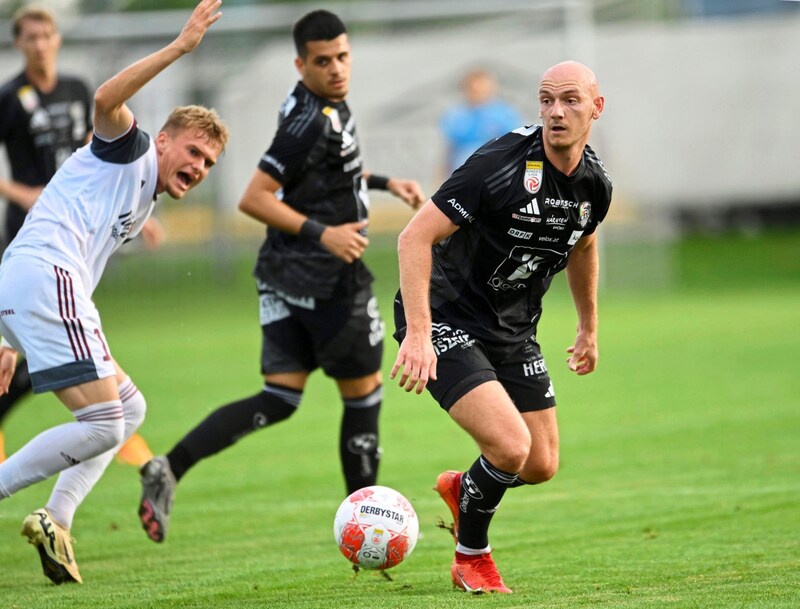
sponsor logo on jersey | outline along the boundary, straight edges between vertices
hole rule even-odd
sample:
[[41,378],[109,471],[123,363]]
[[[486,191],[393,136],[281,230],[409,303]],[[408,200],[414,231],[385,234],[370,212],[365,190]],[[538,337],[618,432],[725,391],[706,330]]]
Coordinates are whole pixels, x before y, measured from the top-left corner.
[[539,242],[546,242],[555,243],[560,242],[560,239],[556,237],[552,237],[545,235],[538,237]]
[[545,206],[567,209],[572,208],[578,208],[578,203],[574,201],[563,199],[558,199],[546,197],[544,202]]
[[584,231],[580,230],[582,231],[573,231],[568,241],[568,245],[574,245],[582,236]]
[[519,209],[520,212],[530,215],[540,215],[540,212],[537,199],[535,196],[527,205]]
[[537,217],[541,214],[536,196],[528,204],[518,209],[523,215],[516,213],[512,213],[512,218],[527,222],[537,223],[541,222],[541,218]]
[[564,230],[569,218],[556,216],[551,216],[546,219],[547,226],[552,228],[556,230]]
[[587,201],[580,203],[579,208],[579,221],[581,228],[585,227],[589,220],[591,215],[591,203]]
[[517,238],[526,240],[530,239],[533,235],[533,233],[519,230],[511,227],[508,231],[508,235]]
[[540,223],[542,219],[540,217],[532,216],[526,216],[515,213],[512,213],[512,218],[518,220],[526,222],[535,223]]
[[127,212],[120,215],[111,229],[111,237],[116,240],[125,240],[129,235],[134,224],[134,218],[132,212]]
[[537,376],[537,377],[548,373],[547,369],[546,364],[543,358],[539,358],[529,362],[522,364],[523,369],[523,373],[525,377]]
[[16,315],[14,309],[3,309],[1,310],[0,311],[0,317],[12,315]]
[[455,329],[447,324],[441,323],[432,323],[431,340],[437,357],[449,350],[455,347],[459,346],[463,349],[471,347],[475,341],[467,333],[460,329]]
[[548,388],[548,390],[545,394],[544,398],[553,398],[555,397],[555,393],[554,388],[552,382],[551,382]]
[[447,202],[455,211],[469,222],[471,223],[474,221],[474,217],[464,208],[462,206],[455,198],[450,198]]
[[541,277],[550,274],[551,270],[561,265],[566,257],[567,253],[543,247],[532,247],[520,245],[515,245],[505,260],[499,264],[493,275],[487,282],[495,291],[513,291],[525,289],[527,285],[527,281],[533,273],[538,273]]
[[354,135],[349,131],[345,129],[345,130],[341,132],[342,140],[341,148],[340,152],[340,156],[344,157],[354,152],[357,146],[357,141]]
[[543,174],[543,161],[526,161],[525,173],[523,179],[523,183],[526,191],[532,194],[536,194],[539,190],[541,186]]

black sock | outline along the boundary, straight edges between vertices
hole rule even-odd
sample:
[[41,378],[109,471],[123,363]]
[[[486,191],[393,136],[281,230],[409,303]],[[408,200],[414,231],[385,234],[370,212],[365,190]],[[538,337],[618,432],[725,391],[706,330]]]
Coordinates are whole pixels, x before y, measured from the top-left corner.
[[340,435],[340,456],[348,494],[364,487],[376,484],[378,468],[381,452],[379,445],[378,423],[383,394],[381,385],[368,395],[361,398],[343,400],[345,406]]
[[20,359],[18,363],[14,374],[9,384],[8,392],[0,396],[0,423],[4,419],[16,402],[30,392],[32,387],[26,359]]
[[468,548],[478,550],[486,548],[489,544],[488,539],[488,529],[492,518],[505,492],[516,478],[516,474],[502,471],[493,466],[485,457],[481,456],[462,477],[459,499],[461,510],[459,520],[458,535],[459,543]]
[[263,390],[254,396],[222,406],[213,412],[187,435],[166,455],[177,481],[181,479],[186,472],[199,461],[216,453],[233,444],[241,438],[256,430],[271,425],[287,418],[295,412],[303,392],[267,383]]
[[509,488],[516,488],[521,486],[525,486],[534,485],[535,483],[528,482],[523,480],[518,476],[517,476],[514,481],[509,486]]

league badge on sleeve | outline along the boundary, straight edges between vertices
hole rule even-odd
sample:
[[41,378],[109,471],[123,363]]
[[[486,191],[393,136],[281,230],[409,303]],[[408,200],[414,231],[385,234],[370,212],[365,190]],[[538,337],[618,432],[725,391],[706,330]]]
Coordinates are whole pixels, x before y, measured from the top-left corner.
[[581,227],[585,228],[590,218],[591,214],[591,202],[586,201],[579,204],[579,222]]
[[526,167],[524,177],[524,187],[528,193],[535,194],[540,190],[543,174],[543,161],[526,161]]

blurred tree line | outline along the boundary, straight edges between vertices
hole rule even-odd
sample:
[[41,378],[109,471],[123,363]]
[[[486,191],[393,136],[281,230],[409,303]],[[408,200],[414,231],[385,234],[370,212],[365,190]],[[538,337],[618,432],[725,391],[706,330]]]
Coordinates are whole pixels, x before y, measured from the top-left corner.
[[[89,13],[115,12],[128,11],[146,11],[180,9],[190,9],[197,5],[197,0],[79,0],[80,12]],[[275,0],[224,0],[224,6],[236,6],[266,4],[276,4]],[[281,4],[292,2],[299,2],[304,0],[280,0]]]

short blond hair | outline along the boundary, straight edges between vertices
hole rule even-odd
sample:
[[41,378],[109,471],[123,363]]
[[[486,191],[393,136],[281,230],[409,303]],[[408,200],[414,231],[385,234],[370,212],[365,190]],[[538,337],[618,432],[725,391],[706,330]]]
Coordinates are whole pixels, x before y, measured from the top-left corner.
[[51,11],[44,7],[36,5],[29,5],[21,8],[16,11],[12,20],[12,31],[15,41],[22,32],[22,24],[24,20],[38,21],[51,25],[55,31],[58,31],[56,20],[54,15]]
[[229,135],[228,129],[215,110],[198,105],[178,106],[171,112],[160,131],[173,135],[177,132],[190,129],[198,130],[206,134],[211,142],[220,143],[220,151],[224,151]]

